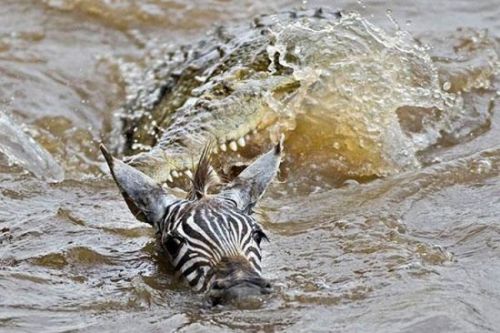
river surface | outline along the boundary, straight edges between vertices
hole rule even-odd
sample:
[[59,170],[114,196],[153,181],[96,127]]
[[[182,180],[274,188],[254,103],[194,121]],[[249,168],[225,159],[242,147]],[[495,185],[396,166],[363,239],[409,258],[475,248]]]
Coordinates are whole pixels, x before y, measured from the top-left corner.
[[[171,332],[243,331],[257,332],[500,332],[500,149],[499,68],[500,6],[497,0],[399,1],[389,4],[385,1],[336,1],[333,9],[352,10],[389,34],[407,30],[433,59],[445,91],[463,92],[463,107],[469,111],[456,136],[446,135],[417,154],[418,166],[369,181],[347,181],[340,186],[323,185],[302,160],[301,168],[308,175],[273,185],[260,206],[262,223],[271,241],[264,244],[263,273],[272,281],[275,291],[256,309],[219,308],[209,309],[202,306],[202,296],[178,284],[158,253],[150,226],[134,220],[109,177],[103,171],[97,143],[111,141],[117,111],[125,99],[127,88],[123,64],[139,64],[157,43],[185,44],[200,39],[215,24],[239,24],[256,15],[301,6],[332,6],[332,2],[195,0],[190,3],[178,0],[1,0],[0,11],[0,332]],[[416,118],[401,116],[405,129],[421,126]],[[316,159],[325,150],[315,152]]]

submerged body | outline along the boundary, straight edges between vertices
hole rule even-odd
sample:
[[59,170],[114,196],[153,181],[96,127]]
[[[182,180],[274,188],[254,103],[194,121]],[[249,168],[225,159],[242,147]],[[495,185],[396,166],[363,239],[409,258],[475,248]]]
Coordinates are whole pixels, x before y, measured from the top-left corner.
[[251,296],[269,293],[271,288],[270,283],[261,276],[261,240],[268,239],[253,216],[253,208],[277,172],[281,160],[282,142],[275,147],[260,157],[230,183],[223,187],[217,195],[210,195],[208,191],[214,176],[210,164],[210,145],[203,151],[193,179],[191,191],[186,199],[179,199],[170,194],[159,184],[146,175],[130,166],[112,157],[105,148],[101,147],[113,177],[131,211],[137,219],[150,224],[155,229],[157,237],[176,273],[185,279],[195,291],[207,291],[208,300],[213,306],[221,303],[240,302]]

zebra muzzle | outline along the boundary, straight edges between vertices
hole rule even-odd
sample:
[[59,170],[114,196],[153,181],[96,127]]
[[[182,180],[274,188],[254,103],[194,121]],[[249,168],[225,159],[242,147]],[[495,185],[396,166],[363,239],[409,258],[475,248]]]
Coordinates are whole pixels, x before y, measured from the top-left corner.
[[272,290],[270,282],[262,277],[250,277],[252,278],[218,280],[214,281],[207,294],[207,299],[210,305],[214,306],[219,305],[232,304],[237,305],[240,307],[252,307],[260,305],[262,295],[269,294]]

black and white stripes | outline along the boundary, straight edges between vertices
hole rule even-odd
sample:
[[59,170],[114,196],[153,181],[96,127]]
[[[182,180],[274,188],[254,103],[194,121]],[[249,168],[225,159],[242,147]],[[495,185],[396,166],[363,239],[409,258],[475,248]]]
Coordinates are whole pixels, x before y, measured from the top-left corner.
[[195,290],[209,290],[214,304],[222,298],[236,297],[249,288],[264,293],[269,287],[269,283],[261,277],[261,258],[260,241],[267,238],[253,216],[253,208],[265,191],[277,172],[281,158],[282,141],[267,153],[258,158],[230,183],[223,187],[217,195],[207,193],[215,175],[210,165],[210,144],[205,148],[193,179],[193,186],[186,199],[175,198],[164,188],[142,172],[119,160],[113,158],[102,145],[101,148],[113,177],[130,210],[136,218],[153,226],[160,241],[177,273],[183,276]]
[[157,226],[157,230],[161,235],[162,244],[169,256],[172,264],[177,272],[181,274],[195,290],[205,290],[213,281],[216,266],[225,258],[237,258],[247,260],[255,274],[261,275],[261,262],[260,237],[262,231],[259,225],[252,216],[245,214],[238,209],[232,201],[216,197],[205,197],[199,200],[185,201],[179,201],[171,205],[165,217]]

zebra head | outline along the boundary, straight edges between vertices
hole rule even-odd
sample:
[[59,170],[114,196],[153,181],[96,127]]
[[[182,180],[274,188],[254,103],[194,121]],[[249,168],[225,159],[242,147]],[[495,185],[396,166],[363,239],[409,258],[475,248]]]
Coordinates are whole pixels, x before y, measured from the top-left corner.
[[258,158],[232,181],[221,189],[218,194],[208,194],[207,191],[214,173],[210,165],[210,150],[208,146],[203,153],[192,181],[192,189],[186,199],[179,199],[168,193],[166,189],[149,177],[138,170],[112,157],[105,148],[100,146],[112,174],[130,210],[138,220],[148,223],[154,227],[158,238],[177,274],[181,275],[196,291],[207,291],[208,300],[212,304],[226,303],[235,300],[242,300],[247,297],[269,292],[271,287],[269,282],[261,276],[261,240],[268,239],[253,215],[253,208],[277,173],[281,158],[282,142]]

